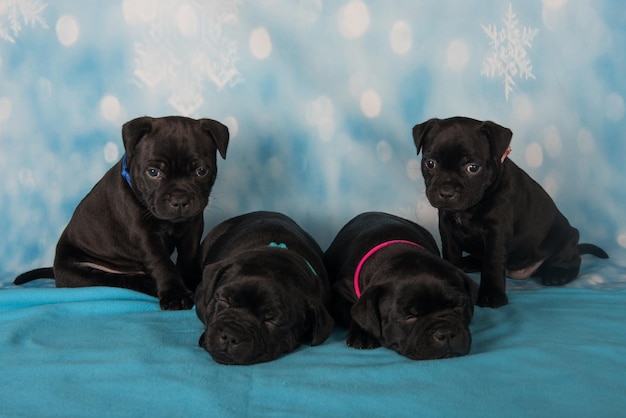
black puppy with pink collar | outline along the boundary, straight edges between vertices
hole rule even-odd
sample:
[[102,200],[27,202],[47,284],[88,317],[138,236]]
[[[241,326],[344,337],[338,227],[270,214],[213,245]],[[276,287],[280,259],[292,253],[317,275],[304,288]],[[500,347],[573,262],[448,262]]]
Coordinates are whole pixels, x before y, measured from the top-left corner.
[[342,228],[324,255],[324,262],[333,286],[333,314],[337,323],[348,328],[347,344],[353,348],[368,349],[383,346],[414,360],[434,359],[461,356],[469,352],[471,345],[469,326],[473,313],[477,292],[477,284],[463,272],[441,258],[435,239],[426,229],[415,223],[393,215],[379,212],[368,212],[356,216]]

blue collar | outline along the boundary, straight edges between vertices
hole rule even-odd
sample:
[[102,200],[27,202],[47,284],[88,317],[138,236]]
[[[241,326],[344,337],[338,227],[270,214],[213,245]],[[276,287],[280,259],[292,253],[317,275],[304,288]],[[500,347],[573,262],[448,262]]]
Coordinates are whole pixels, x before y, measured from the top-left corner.
[[[284,249],[288,249],[289,248],[285,245],[287,244],[281,243],[272,242],[268,245],[271,247],[276,247]],[[319,277],[319,276],[316,271],[308,261],[303,257],[302,257],[304,261],[305,261],[309,268],[314,274],[315,276]]]
[[122,167],[121,174],[124,179],[125,179],[129,186],[130,187],[132,188],[130,176],[130,174],[127,167],[127,157],[125,153],[122,160]]

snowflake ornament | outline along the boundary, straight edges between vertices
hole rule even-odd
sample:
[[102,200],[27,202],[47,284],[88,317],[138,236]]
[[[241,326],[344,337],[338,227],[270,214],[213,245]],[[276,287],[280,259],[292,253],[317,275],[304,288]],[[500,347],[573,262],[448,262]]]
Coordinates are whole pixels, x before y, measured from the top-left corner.
[[531,61],[527,56],[527,49],[531,49],[533,40],[539,29],[524,27],[519,29],[518,20],[510,3],[508,10],[503,21],[505,26],[499,29],[494,25],[480,25],[488,37],[491,50],[483,61],[481,75],[492,78],[502,79],[504,83],[505,97],[507,101],[515,85],[515,78],[524,79],[535,79],[532,69]]
[[15,44],[15,40],[23,28],[22,25],[29,25],[33,27],[38,25],[42,28],[47,29],[48,27],[41,15],[48,5],[37,0],[0,0],[0,39]]
[[213,84],[218,90],[228,85],[236,85],[242,78],[236,67],[237,51],[235,42],[227,38],[223,31],[225,25],[236,20],[239,0],[212,0],[200,3],[193,1],[173,1],[156,3],[156,13],[143,37],[135,45],[135,77],[148,88],[165,90],[168,95],[168,103],[183,115],[190,115],[204,103],[206,84]]

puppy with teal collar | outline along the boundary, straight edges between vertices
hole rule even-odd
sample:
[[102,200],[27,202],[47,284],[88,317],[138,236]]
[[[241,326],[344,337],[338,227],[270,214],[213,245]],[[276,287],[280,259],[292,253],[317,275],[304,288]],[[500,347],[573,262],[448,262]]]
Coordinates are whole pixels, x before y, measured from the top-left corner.
[[312,237],[290,218],[283,214],[262,211],[241,215],[225,221],[209,232],[201,246],[201,257],[203,269],[202,280],[196,291],[196,312],[205,327],[198,344],[207,351],[217,363],[232,365],[246,365],[270,361],[294,350],[303,343],[318,345],[325,341],[332,331],[334,323],[327,309],[330,301],[330,287],[326,271],[324,267],[322,250]]

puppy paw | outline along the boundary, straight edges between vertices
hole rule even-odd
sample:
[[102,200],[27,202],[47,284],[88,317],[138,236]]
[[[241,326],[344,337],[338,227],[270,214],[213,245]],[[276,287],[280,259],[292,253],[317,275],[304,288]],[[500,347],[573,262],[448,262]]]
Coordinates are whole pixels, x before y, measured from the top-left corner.
[[468,255],[463,257],[459,266],[464,272],[469,273],[480,272],[482,268],[482,261],[479,259],[470,255]]
[[478,298],[476,304],[481,307],[497,308],[508,304],[508,298],[504,292],[498,291],[493,290],[487,291],[483,289],[479,289]]
[[187,310],[191,309],[194,305],[194,296],[193,292],[187,292],[186,294],[180,295],[165,296],[160,299],[160,306],[162,310]]
[[346,344],[351,347],[358,349],[373,349],[381,346],[378,340],[364,331],[362,330],[351,330],[348,334],[346,340]]
[[547,266],[542,266],[542,267],[538,275],[540,276],[541,283],[545,286],[561,286],[566,284],[572,281],[577,277],[579,270],[578,266],[570,268],[562,268]]

